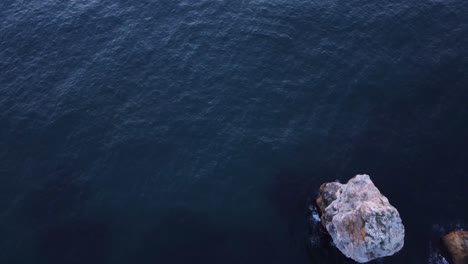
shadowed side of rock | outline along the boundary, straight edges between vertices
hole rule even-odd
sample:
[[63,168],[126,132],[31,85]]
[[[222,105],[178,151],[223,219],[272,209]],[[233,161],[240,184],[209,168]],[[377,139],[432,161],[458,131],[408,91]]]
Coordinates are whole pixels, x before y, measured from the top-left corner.
[[337,199],[337,195],[338,191],[342,189],[342,184],[341,184],[337,182],[333,182],[329,183],[325,183],[320,186],[319,194],[316,200],[316,203],[321,212],[321,219],[322,225],[323,225],[325,229],[326,227],[325,223],[332,219],[326,219],[324,218],[328,216],[330,217],[332,215],[328,215],[324,213],[326,208],[334,201]]

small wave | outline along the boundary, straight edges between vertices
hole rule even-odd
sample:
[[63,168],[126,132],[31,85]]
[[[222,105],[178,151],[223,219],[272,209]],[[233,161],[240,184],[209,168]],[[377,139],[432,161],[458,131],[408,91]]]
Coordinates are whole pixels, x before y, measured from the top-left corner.
[[323,240],[324,235],[322,229],[322,225],[321,220],[318,209],[315,205],[310,205],[309,208],[309,229],[310,227],[309,233],[309,237],[310,245],[315,248],[320,247]]
[[428,261],[428,264],[449,264],[449,262],[442,256],[440,252],[436,251],[432,251],[430,254]]

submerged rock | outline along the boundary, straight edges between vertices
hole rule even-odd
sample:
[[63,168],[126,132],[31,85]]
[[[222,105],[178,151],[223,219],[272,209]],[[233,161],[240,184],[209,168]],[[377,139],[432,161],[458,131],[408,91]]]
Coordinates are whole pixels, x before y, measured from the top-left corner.
[[346,256],[358,262],[362,263],[367,262],[373,259],[392,255],[401,250],[404,244],[404,228],[402,221],[396,208],[391,205],[386,197],[382,195],[370,179],[368,175],[357,175],[346,184],[342,184],[337,182],[326,183],[322,184],[316,202],[322,213],[321,218],[323,225],[330,235],[337,248]]
[[468,231],[463,231],[454,231],[444,236],[442,239],[443,244],[447,250],[448,253],[453,264],[468,264]]

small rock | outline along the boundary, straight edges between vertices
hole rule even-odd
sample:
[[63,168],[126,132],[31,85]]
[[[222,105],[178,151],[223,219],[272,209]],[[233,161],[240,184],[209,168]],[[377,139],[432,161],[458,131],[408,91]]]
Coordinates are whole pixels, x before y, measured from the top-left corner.
[[447,250],[449,254],[453,264],[468,264],[468,231],[464,231],[460,230],[461,231],[454,231],[444,236],[442,239],[443,244]]
[[401,250],[404,244],[404,236],[405,230],[398,212],[380,192],[375,186],[368,175],[357,175],[346,184],[342,184],[338,182],[326,183],[321,186],[316,202],[322,213],[321,218],[323,225],[330,235],[335,245],[344,255],[358,262],[363,263],[378,258],[392,255]]

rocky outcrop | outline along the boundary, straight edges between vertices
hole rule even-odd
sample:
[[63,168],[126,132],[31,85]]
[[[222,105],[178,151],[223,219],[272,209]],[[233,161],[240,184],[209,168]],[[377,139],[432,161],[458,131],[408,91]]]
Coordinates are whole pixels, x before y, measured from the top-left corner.
[[459,231],[454,231],[446,235],[442,238],[442,242],[446,249],[452,264],[468,264],[468,231]]
[[321,186],[316,202],[322,213],[321,220],[323,225],[330,235],[335,245],[344,255],[358,262],[362,263],[367,262],[373,259],[392,255],[401,250],[404,244],[404,234],[405,230],[398,212],[380,192],[373,183],[368,175],[357,175],[346,184],[342,184],[338,182],[325,183]]

